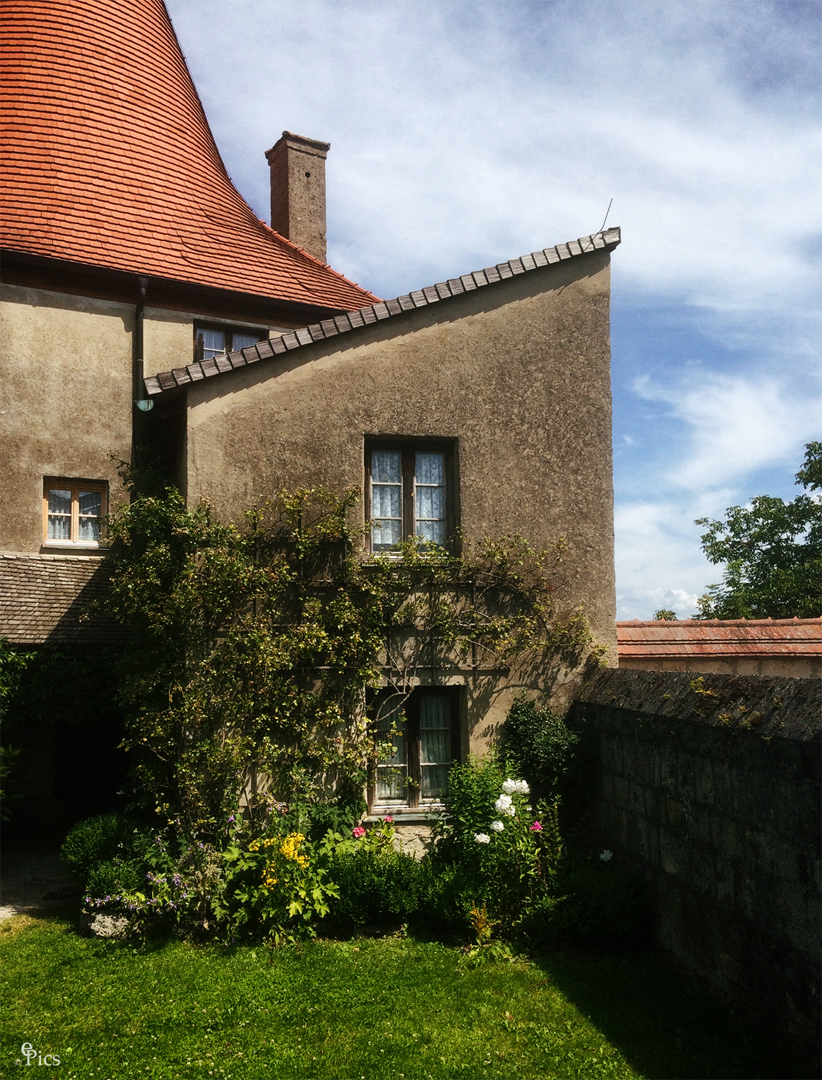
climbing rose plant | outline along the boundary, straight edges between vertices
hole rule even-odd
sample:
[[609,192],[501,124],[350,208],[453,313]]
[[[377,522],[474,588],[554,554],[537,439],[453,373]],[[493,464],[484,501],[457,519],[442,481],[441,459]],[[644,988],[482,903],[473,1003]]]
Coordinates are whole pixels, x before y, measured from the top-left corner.
[[220,522],[205,503],[190,508],[176,489],[147,490],[125,473],[133,498],[108,520],[111,584],[101,612],[125,626],[130,640],[119,683],[127,717],[125,744],[135,761],[136,785],[159,815],[192,840],[219,842],[221,823],[242,804],[252,823],[264,789],[278,798],[320,801],[332,786],[339,799],[361,797],[369,763],[380,753],[364,714],[367,691],[386,685],[404,697],[410,693],[420,669],[478,660],[497,665],[577,666],[592,651],[586,621],[577,609],[559,614],[555,591],[565,545],[537,552],[519,536],[455,545],[457,553],[415,542],[401,545],[390,557],[364,555],[362,526],[353,523],[359,494],[355,489],[338,496],[322,488],[283,493],[231,523]]

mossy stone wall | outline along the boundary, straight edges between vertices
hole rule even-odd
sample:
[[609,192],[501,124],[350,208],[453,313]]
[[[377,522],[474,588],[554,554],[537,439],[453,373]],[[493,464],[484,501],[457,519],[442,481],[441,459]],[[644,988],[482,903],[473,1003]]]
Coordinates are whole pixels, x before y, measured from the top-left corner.
[[611,669],[600,672],[579,694],[573,712],[574,723],[585,727],[596,762],[598,824],[604,844],[641,869],[655,898],[657,940],[691,971],[705,979],[750,1017],[812,1050],[819,1045],[820,995],[820,794],[822,715],[822,682],[815,680]]

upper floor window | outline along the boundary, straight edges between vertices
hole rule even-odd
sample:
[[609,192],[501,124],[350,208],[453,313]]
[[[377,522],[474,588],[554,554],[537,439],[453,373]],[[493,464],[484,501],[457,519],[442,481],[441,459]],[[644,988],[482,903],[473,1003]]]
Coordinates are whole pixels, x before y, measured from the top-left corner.
[[366,452],[367,502],[369,510],[371,550],[375,552],[389,551],[403,541],[415,536],[426,542],[445,546],[455,527],[454,512],[453,449],[447,443],[402,443],[369,441]]
[[267,333],[258,329],[223,326],[195,324],[195,360],[209,359],[227,352],[235,351],[253,345],[267,337]]
[[102,536],[102,519],[107,511],[107,486],[106,482],[73,479],[47,478],[44,482],[43,505],[44,529],[44,544],[73,544],[94,547],[99,546]]

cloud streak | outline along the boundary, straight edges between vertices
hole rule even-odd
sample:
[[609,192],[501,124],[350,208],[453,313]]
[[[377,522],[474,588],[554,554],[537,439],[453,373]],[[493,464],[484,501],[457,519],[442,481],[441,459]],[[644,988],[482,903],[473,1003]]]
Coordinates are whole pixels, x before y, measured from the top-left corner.
[[[691,597],[719,575],[702,560],[692,519],[771,487],[773,495],[789,492],[804,442],[820,435],[819,186],[820,164],[818,56],[822,42],[822,5],[810,2],[611,0],[486,0],[373,4],[367,0],[167,0],[171,14],[229,172],[260,217],[268,212],[268,176],[263,154],[285,128],[333,143],[327,166],[330,263],[385,298],[596,230],[612,197],[610,223],[623,226],[623,243],[613,258],[614,358],[619,611],[671,605],[671,590]],[[782,489],[772,490],[779,469]]]

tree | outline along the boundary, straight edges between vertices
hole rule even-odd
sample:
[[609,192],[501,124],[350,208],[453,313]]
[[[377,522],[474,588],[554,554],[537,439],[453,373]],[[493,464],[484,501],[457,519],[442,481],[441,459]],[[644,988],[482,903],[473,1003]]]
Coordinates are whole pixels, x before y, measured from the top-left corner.
[[677,613],[672,609],[660,609],[654,612],[653,619],[655,621],[677,621]]
[[725,565],[723,583],[710,586],[707,593],[698,600],[698,619],[716,619],[816,617],[822,615],[822,497],[806,493],[822,489],[822,441],[807,443],[804,463],[796,475],[796,482],[807,490],[791,501],[769,496],[754,496],[749,507],[730,506],[725,520],[699,519],[694,523],[708,527],[701,539],[703,551],[712,563]]
[[553,591],[564,545],[539,553],[518,537],[483,541],[456,554],[411,540],[390,555],[361,556],[361,532],[352,522],[358,491],[338,496],[320,489],[286,493],[246,514],[241,524],[219,523],[207,506],[189,508],[177,490],[143,493],[132,484],[132,502],[116,511],[109,521],[111,588],[102,610],[128,628],[130,639],[121,686],[127,717],[125,745],[134,755],[139,788],[158,812],[190,836],[210,840],[242,801],[253,815],[258,778],[278,800],[319,800],[328,789],[361,798],[368,763],[379,751],[365,715],[367,691],[387,688],[395,709],[412,691],[421,669],[448,669],[459,659],[503,668],[532,655],[544,674],[547,654],[573,669],[589,649],[588,626],[577,610],[558,616]]

